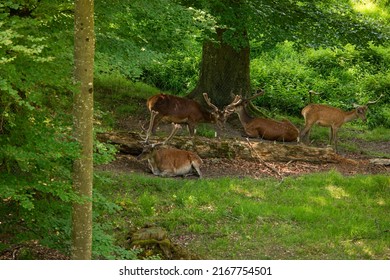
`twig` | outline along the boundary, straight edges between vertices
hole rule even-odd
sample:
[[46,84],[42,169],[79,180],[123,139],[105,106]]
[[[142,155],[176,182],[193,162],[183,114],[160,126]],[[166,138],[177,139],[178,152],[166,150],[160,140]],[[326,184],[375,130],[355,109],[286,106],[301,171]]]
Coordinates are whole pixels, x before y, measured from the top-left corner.
[[264,161],[253,147],[251,141],[250,143],[249,138],[246,138],[246,139],[251,150],[252,151],[256,154],[256,158],[269,169],[275,173],[283,180],[283,176],[273,167],[268,164]]

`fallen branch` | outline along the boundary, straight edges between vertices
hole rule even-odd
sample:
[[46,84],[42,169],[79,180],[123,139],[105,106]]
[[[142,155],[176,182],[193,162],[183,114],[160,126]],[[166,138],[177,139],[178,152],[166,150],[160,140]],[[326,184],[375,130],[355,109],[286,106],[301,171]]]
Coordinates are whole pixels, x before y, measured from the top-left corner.
[[250,141],[249,142],[249,138],[246,138],[248,144],[250,148],[253,152],[254,153],[256,154],[256,159],[257,157],[258,161],[264,165],[269,169],[275,173],[282,179],[283,179],[283,177],[276,169],[265,162],[253,147]]
[[[246,141],[239,138],[213,139],[197,136],[193,137],[183,136],[176,136],[170,142],[172,146],[182,149],[194,151],[202,158],[238,158],[248,160],[255,160],[258,158],[265,162],[290,162],[295,161],[317,163],[338,163],[347,160],[341,156],[337,155],[331,148],[320,148],[294,143],[276,143],[269,141],[252,141],[249,148]],[[141,142],[143,141],[139,133],[129,132],[111,132],[98,134],[98,140],[105,142],[111,143],[118,146],[119,151],[124,154],[130,154],[136,156],[142,152],[143,147]],[[165,137],[155,137],[157,141]]]

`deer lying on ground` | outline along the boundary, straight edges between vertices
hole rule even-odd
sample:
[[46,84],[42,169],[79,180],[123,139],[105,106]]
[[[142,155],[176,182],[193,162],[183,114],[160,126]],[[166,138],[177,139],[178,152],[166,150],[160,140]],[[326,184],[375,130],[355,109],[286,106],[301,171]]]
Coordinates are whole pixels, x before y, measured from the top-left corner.
[[[194,152],[164,146],[175,134],[181,126],[175,123],[171,133],[165,141],[158,143],[146,145],[141,154],[136,158],[140,160],[148,160],[148,164],[150,169],[154,175],[166,177],[167,176],[183,176],[191,174],[195,171],[198,174],[199,178],[203,178],[200,169],[203,160]],[[157,113],[152,111],[152,115]]]
[[236,95],[232,103],[226,106],[224,110],[228,115],[234,112],[237,113],[241,123],[247,136],[255,138],[261,138],[267,140],[288,142],[299,141],[299,131],[291,122],[287,120],[277,121],[272,119],[264,118],[254,118],[249,115],[246,109],[246,107],[250,100],[255,98],[265,93],[262,89],[253,96],[247,99],[243,99],[241,95]]
[[223,113],[213,104],[211,102],[207,94],[208,93],[202,93],[207,104],[212,108],[211,112],[204,109],[197,101],[185,98],[160,93],[149,98],[146,103],[147,107],[150,112],[154,111],[159,114],[151,115],[150,122],[145,141],[147,142],[151,134],[154,134],[157,126],[161,121],[170,122],[180,124],[184,123],[188,125],[189,132],[192,137],[194,134],[196,125],[199,123],[215,123],[220,127],[225,121]]
[[[308,140],[311,128],[315,124],[326,127],[330,127],[330,145],[334,144],[335,151],[337,151],[337,133],[340,128],[344,123],[352,121],[359,118],[366,122],[366,113],[368,109],[368,105],[376,103],[382,96],[382,95],[375,101],[369,101],[366,105],[360,106],[355,105],[355,109],[347,112],[337,108],[331,106],[319,104],[310,104],[303,108],[301,112],[305,120],[305,125],[300,134],[300,138],[305,142]],[[310,94],[315,92],[310,91]]]

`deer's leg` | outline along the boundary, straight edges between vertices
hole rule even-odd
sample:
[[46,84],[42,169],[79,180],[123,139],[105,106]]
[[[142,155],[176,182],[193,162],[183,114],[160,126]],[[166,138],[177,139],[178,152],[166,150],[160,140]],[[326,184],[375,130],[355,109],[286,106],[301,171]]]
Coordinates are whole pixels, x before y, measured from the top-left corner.
[[331,127],[332,133],[331,144],[333,143],[335,151],[337,152],[337,134],[338,128],[336,127]]
[[309,121],[305,116],[305,125],[303,129],[300,134],[300,138],[302,139],[302,142],[306,143],[310,143],[310,133],[313,126],[314,124],[315,126],[315,121]]
[[301,132],[300,135],[300,139],[301,139],[303,143],[307,143],[309,139],[310,132],[312,125],[313,124],[309,125],[311,124],[306,124],[304,128]]
[[190,136],[194,136],[195,134],[195,125],[193,123],[189,122],[187,124]]
[[192,162],[192,166],[196,171],[200,179],[201,177],[202,179],[202,174],[200,170],[200,165],[196,162]]
[[158,168],[154,168],[154,166],[149,158],[148,162],[148,166],[152,173],[153,174],[158,176],[159,174],[160,176],[160,170],[159,172]]
[[151,133],[154,135],[155,135],[157,127],[158,127],[158,125],[162,119],[162,116],[158,115],[157,115],[154,120]]

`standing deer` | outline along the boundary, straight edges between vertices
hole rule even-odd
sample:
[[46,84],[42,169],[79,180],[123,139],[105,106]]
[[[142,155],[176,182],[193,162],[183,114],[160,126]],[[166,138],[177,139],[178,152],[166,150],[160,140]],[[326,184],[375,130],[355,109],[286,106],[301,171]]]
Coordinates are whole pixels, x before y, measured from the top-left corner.
[[241,95],[236,95],[232,103],[226,106],[224,110],[228,115],[234,112],[237,114],[244,129],[246,134],[250,137],[257,138],[261,138],[267,140],[288,142],[299,141],[299,131],[291,122],[287,120],[277,121],[272,119],[264,118],[254,118],[249,115],[246,109],[246,107],[250,100],[265,93],[262,89],[253,96],[247,99],[243,99]]
[[[194,152],[164,146],[175,134],[181,126],[175,123],[171,133],[165,141],[158,143],[146,145],[141,154],[136,158],[140,160],[147,160],[150,169],[154,175],[166,177],[167,176],[184,176],[190,174],[194,171],[198,174],[199,178],[203,178],[200,169],[203,160]],[[152,111],[152,115],[157,112]]]
[[[330,127],[330,145],[334,145],[335,152],[337,149],[337,133],[340,128],[344,123],[352,121],[359,118],[366,122],[366,113],[368,109],[368,105],[376,103],[382,96],[382,95],[375,101],[369,101],[366,105],[360,106],[355,105],[355,109],[347,112],[337,108],[331,106],[319,104],[310,104],[303,108],[301,112],[305,120],[305,125],[303,129],[300,134],[300,138],[306,142],[308,140],[311,128],[314,124],[318,124],[319,126]],[[309,91],[310,94],[315,92]]]
[[149,98],[146,103],[147,107],[150,112],[154,111],[159,114],[151,114],[150,122],[146,137],[146,143],[151,135],[149,134],[154,134],[157,126],[160,121],[170,122],[180,124],[184,123],[188,125],[190,135],[193,136],[195,131],[195,126],[199,123],[217,123],[218,126],[225,122],[224,115],[210,100],[207,93],[202,93],[207,104],[212,108],[211,112],[204,109],[201,106],[197,101],[185,98],[160,93]]

